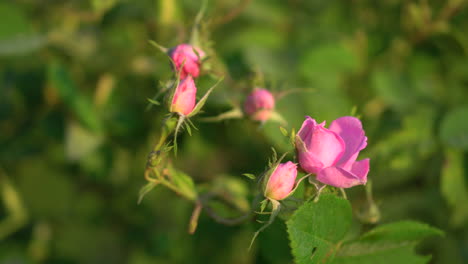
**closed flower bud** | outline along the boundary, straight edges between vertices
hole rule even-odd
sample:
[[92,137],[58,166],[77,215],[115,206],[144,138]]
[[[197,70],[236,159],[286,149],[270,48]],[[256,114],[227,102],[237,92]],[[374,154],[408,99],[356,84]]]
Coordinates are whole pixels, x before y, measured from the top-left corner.
[[272,94],[268,90],[259,88],[255,88],[254,90],[247,98],[244,105],[244,110],[247,115],[252,119],[258,121],[267,121],[270,117],[273,110],[275,106],[275,100]]
[[317,180],[325,184],[341,188],[348,188],[356,185],[365,184],[367,181],[367,176],[369,169],[369,159],[365,159],[360,161],[356,161],[359,152],[367,146],[367,140],[361,122],[357,118],[346,116],[348,117],[342,117],[332,122],[329,129],[325,128],[325,122],[318,125],[314,119],[307,117],[296,137],[296,148],[300,165],[307,173],[317,174]]
[[168,54],[171,58],[174,64],[176,72],[180,72],[180,78],[183,79],[187,76],[191,75],[195,78],[199,76],[200,72],[200,68],[201,60],[206,54],[200,49],[188,44],[180,44],[170,50]]
[[174,93],[170,108],[170,112],[176,112],[185,115],[187,115],[191,113],[195,106],[196,100],[196,95],[197,89],[193,79],[189,74],[185,79],[181,80]]
[[269,178],[265,188],[264,195],[268,198],[276,200],[282,200],[290,195],[294,188],[295,182],[297,175],[297,165],[290,161],[279,164],[272,173]]

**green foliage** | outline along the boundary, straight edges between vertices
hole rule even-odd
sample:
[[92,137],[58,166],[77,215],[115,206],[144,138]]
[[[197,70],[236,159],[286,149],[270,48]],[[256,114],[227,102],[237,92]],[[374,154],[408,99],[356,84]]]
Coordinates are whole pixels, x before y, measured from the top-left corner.
[[158,183],[154,182],[148,182],[147,184],[140,189],[139,193],[138,204],[140,204],[144,197],[146,195],[158,185]]
[[188,116],[189,117],[191,117],[199,113],[206,102],[210,94],[217,85],[221,82],[222,82],[223,78],[221,78],[213,85],[212,85],[199,101],[197,103],[192,111]]
[[252,180],[254,180],[256,177],[254,174],[244,173],[242,175],[247,177],[248,178]]
[[298,264],[317,263],[329,263],[333,258],[341,243],[350,227],[352,214],[349,202],[343,199],[330,194],[325,194],[320,197],[318,202],[311,201],[307,202],[299,208],[287,223],[288,231],[291,242],[292,252]]
[[440,128],[440,136],[443,143],[450,147],[466,150],[468,150],[468,122],[466,121],[468,116],[468,107],[459,107],[452,110],[446,114]]
[[[293,263],[286,232],[292,230],[291,221],[300,221],[293,213],[309,215],[328,200],[334,206],[323,209],[349,220],[320,222],[345,229],[339,238],[329,233],[312,236],[313,218],[296,231],[304,241],[301,261],[332,253],[325,261],[336,263],[426,263],[430,256],[433,264],[468,264],[466,251],[468,208],[467,100],[468,96],[468,17],[466,0],[434,1],[325,1],[209,0],[195,36],[207,54],[197,83],[199,101],[221,75],[225,78],[197,109],[198,113],[180,125],[177,137],[177,158],[172,154],[176,116],[168,117],[163,93],[170,99],[174,76],[166,51],[177,44],[189,42],[202,1],[155,0],[131,1],[110,0],[62,1],[0,0],[0,164],[8,178],[0,178],[0,263],[183,263],[206,264]],[[370,157],[371,200],[361,186],[346,190],[350,202],[323,194],[317,204],[308,201],[305,205],[311,212],[299,207],[314,188],[304,180],[291,198],[282,201],[278,219],[260,234],[250,251],[246,250],[258,225],[247,212],[262,211],[255,220],[267,220],[271,203],[261,202],[260,179],[270,156],[270,168],[280,157],[271,157],[271,146],[294,162],[291,144],[297,143],[295,135],[306,115],[327,123],[350,113],[361,118],[369,143],[358,159]],[[243,102],[254,86],[268,88],[276,96],[275,117],[280,123],[271,120],[261,125],[243,116]],[[444,230],[446,236],[419,241],[438,232],[421,224],[400,221],[404,219],[413,219]],[[191,222],[196,204],[211,196],[209,207],[202,208],[198,220]],[[314,250],[307,241],[308,237],[329,239]],[[199,223],[194,235],[187,234],[188,223]],[[230,226],[237,217],[244,217],[243,225]],[[242,175],[245,171],[257,176],[254,182]],[[350,205],[358,219],[351,221]],[[372,230],[368,223],[379,226]]]
[[147,98],[148,102],[154,105],[159,105],[161,104],[157,101],[149,98]]
[[173,174],[171,175],[171,179],[174,185],[181,194],[191,200],[195,200],[197,194],[194,183],[191,177],[184,173],[179,171],[173,171]]
[[94,109],[89,98],[82,94],[71,78],[67,70],[57,63],[52,63],[49,67],[49,78],[53,86],[57,91],[61,98],[63,100],[67,107],[69,107],[82,123],[89,129],[94,132],[98,133],[102,131],[102,127],[99,118]]
[[0,5],[0,14],[3,22],[0,26],[0,56],[7,56],[28,54],[44,46],[48,40],[46,36],[39,34],[33,32],[31,23],[28,19],[23,10],[7,2],[2,2]]
[[359,238],[353,241],[348,241],[344,243],[337,254],[335,260],[331,263],[396,263],[428,263],[431,256],[421,256],[414,253],[414,246],[422,239],[432,236],[440,236],[444,233],[437,229],[424,224],[412,221],[402,221],[379,226],[364,234]]
[[326,194],[321,196],[318,202],[310,201],[300,207],[287,223],[293,254],[298,264],[315,263],[420,263],[428,263],[430,256],[419,256],[414,253],[414,247],[417,242],[427,237],[444,234],[439,230],[422,223],[410,221],[397,222],[379,226],[364,234],[360,237],[352,240],[346,239],[346,235],[350,230],[352,214],[350,205],[348,201],[330,194]]
[[468,191],[466,175],[466,169],[463,165],[463,156],[461,152],[450,149],[445,150],[446,158],[441,177],[441,192],[448,203],[453,209],[451,220],[452,223],[458,226],[465,224],[468,218],[468,204],[465,202],[468,198]]

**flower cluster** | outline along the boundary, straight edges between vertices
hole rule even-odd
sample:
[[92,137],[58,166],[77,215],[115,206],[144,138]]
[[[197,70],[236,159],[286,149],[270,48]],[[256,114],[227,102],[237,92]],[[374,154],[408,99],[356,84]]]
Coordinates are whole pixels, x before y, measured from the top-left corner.
[[170,112],[177,113],[186,116],[190,114],[195,107],[197,89],[195,85],[194,78],[197,78],[200,74],[201,62],[205,54],[201,49],[188,44],[181,44],[169,50],[168,54],[172,61],[173,62],[174,70],[178,75],[178,84],[173,95],[170,107]]
[[[329,128],[325,128],[325,122],[317,123],[312,117],[306,117],[297,135],[293,130],[290,135],[286,129],[282,128],[283,134],[288,134],[291,142],[294,146],[296,155],[292,161],[283,161],[285,154],[278,160],[275,152],[267,171],[263,176],[261,190],[265,198],[261,204],[261,212],[265,209],[267,204],[271,204],[271,213],[269,222],[255,233],[253,241],[260,231],[270,225],[285,204],[281,201],[291,196],[303,180],[307,179],[318,188],[315,194],[317,199],[324,186],[328,185],[340,188],[348,188],[358,185],[366,185],[369,168],[369,159],[357,160],[359,153],[367,146],[367,139],[360,120],[350,116],[346,116],[337,119],[330,124]],[[149,156],[145,173],[148,185],[142,188],[139,200],[150,190],[159,184],[164,185],[188,200],[193,201],[196,205],[190,221],[190,233],[195,232],[197,220],[203,206],[210,215],[214,213],[207,199],[214,199],[219,196],[226,200],[226,204],[233,203],[224,194],[226,190],[209,190],[198,190],[190,177],[173,166],[170,161],[169,153],[172,149],[177,156],[177,136],[179,131],[185,127],[187,132],[191,135],[191,127],[195,127],[191,119],[200,111],[214,87],[220,82],[222,78],[203,95],[197,103],[196,96],[198,91],[194,81],[201,75],[202,59],[207,55],[200,48],[189,44],[180,44],[170,50],[153,43],[171,58],[174,73],[176,77],[167,82],[166,89],[173,88],[167,102],[170,113],[163,123],[161,135]],[[254,86],[253,90],[245,99],[243,107],[236,105],[231,111],[204,120],[220,121],[231,118],[241,118],[245,116],[262,124],[271,120],[286,123],[279,113],[275,111],[276,100],[280,99],[286,92],[276,94],[276,98],[269,90]],[[215,214],[212,218],[229,223],[238,222],[231,219],[225,219]],[[247,216],[254,212],[253,208],[246,208]],[[245,174],[252,179],[255,175]],[[173,134],[173,139],[168,138]]]
[[[346,116],[337,119],[331,123],[329,129],[325,128],[325,122],[318,124],[312,117],[307,117],[295,138],[295,144],[300,168],[311,175],[316,175],[316,180],[324,184],[340,188],[349,188],[358,185],[364,185],[367,181],[367,176],[369,169],[369,159],[365,159],[356,161],[360,151],[366,147],[367,143],[367,138],[361,124],[360,120],[354,117]],[[264,191],[265,197],[276,200],[282,200],[289,196],[294,190],[297,173],[297,165],[289,161],[290,162],[280,164],[274,169],[269,178]]]

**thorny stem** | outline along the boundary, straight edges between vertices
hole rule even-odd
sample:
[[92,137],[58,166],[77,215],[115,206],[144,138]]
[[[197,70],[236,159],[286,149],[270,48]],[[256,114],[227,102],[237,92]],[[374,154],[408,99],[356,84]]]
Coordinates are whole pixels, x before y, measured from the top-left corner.
[[180,192],[178,188],[170,182],[166,180],[162,177],[153,178],[151,175],[151,172],[157,174],[159,173],[157,169],[153,167],[150,167],[146,169],[144,173],[145,179],[149,182],[151,182],[164,185],[165,186],[173,191],[180,196],[181,196],[188,199],[188,200],[192,200],[181,192]]
[[250,211],[238,217],[232,218],[227,218],[223,217],[218,214],[210,207],[208,203],[215,195],[214,193],[207,193],[199,198],[199,202],[203,205],[203,209],[204,208],[206,213],[217,222],[222,224],[229,225],[235,225],[239,224],[243,222],[253,215],[253,211]]
[[252,214],[250,213],[234,218],[225,218],[219,215],[210,207],[205,205],[205,207],[204,208],[206,213],[217,222],[223,224],[230,226],[235,225],[237,225],[243,222],[249,218]]

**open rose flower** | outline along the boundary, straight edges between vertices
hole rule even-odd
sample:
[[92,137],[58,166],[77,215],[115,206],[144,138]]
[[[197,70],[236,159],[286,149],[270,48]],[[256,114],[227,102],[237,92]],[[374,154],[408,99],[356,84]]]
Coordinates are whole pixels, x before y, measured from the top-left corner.
[[192,75],[195,78],[199,76],[200,72],[200,68],[201,60],[206,54],[200,49],[191,45],[187,44],[181,44],[169,50],[168,54],[171,58],[175,65],[175,70],[177,71],[181,70],[180,74],[180,78],[183,79],[188,75]]
[[181,80],[174,93],[170,108],[170,112],[174,112],[179,113],[185,115],[189,115],[195,107],[196,99],[196,95],[197,89],[193,79],[189,74],[185,79]]
[[280,163],[275,169],[269,178],[265,190],[265,196],[271,199],[278,200],[282,200],[290,195],[294,188],[295,182],[297,175],[297,165],[289,160],[288,162],[284,163]]
[[247,98],[244,105],[244,110],[247,115],[254,120],[259,121],[265,121],[269,119],[273,110],[275,106],[275,100],[272,94],[268,90],[259,88],[255,88],[254,90]]
[[307,173],[317,174],[317,180],[325,184],[341,188],[348,188],[357,185],[365,184],[367,181],[367,176],[369,169],[369,159],[365,159],[356,161],[359,152],[367,146],[367,138],[361,124],[360,120],[354,117],[346,116],[337,119],[331,123],[329,129],[325,128],[325,122],[318,124],[311,117],[307,117],[296,137],[296,148],[300,165]]

